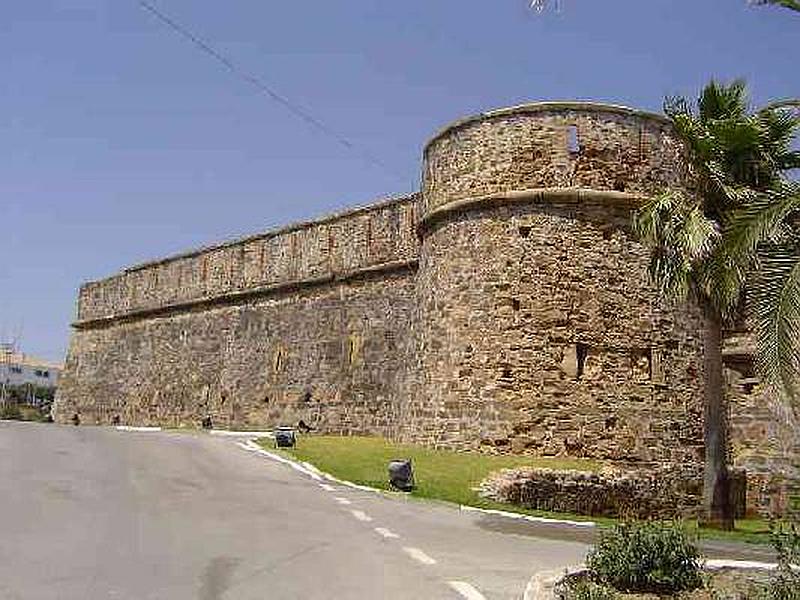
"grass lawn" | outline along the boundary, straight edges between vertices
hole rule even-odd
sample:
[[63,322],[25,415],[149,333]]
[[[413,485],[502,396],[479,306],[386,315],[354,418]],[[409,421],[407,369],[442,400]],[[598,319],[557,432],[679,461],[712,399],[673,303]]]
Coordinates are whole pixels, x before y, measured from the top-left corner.
[[[459,453],[413,445],[395,444],[383,438],[367,437],[309,436],[299,438],[296,447],[290,451],[291,455],[341,479],[385,490],[391,489],[387,477],[387,465],[390,460],[400,458],[409,458],[413,461],[416,488],[410,495],[476,506],[486,506],[490,503],[482,499],[471,488],[478,485],[490,472],[509,467],[530,466],[566,469],[596,470],[601,466],[599,462],[582,459],[541,458],[487,455],[476,453]],[[265,440],[265,447],[269,448],[272,440]]]
[[[490,455],[477,453],[437,450],[417,445],[394,443],[378,437],[299,436],[296,448],[286,451],[294,459],[311,463],[321,470],[341,479],[384,490],[390,490],[387,475],[387,464],[392,459],[409,458],[413,461],[416,487],[411,496],[439,500],[484,508],[498,509],[532,515],[579,520],[593,520],[601,526],[611,526],[617,520],[608,518],[530,510],[513,505],[497,503],[481,498],[473,489],[491,472],[504,468],[527,466],[596,471],[603,465],[599,461],[571,458],[539,458],[527,456]],[[703,538],[760,543],[769,543],[769,527],[765,521],[758,519],[738,520],[735,532],[721,532],[697,529],[695,524],[687,524]],[[258,442],[268,450],[274,451],[272,439],[263,439]]]

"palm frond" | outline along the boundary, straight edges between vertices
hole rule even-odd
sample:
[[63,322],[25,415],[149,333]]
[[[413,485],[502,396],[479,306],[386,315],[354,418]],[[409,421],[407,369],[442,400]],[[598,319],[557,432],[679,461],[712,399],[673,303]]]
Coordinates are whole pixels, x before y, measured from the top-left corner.
[[762,253],[759,272],[752,289],[751,310],[754,318],[757,340],[757,350],[756,357],[758,369],[766,381],[781,390],[792,399],[797,399],[797,386],[800,379],[800,247],[795,239],[795,244],[774,246]]
[[800,98],[786,98],[788,99],[779,100],[771,102],[764,108],[768,109],[783,108],[796,110],[800,110]]
[[785,182],[775,189],[755,196],[745,207],[732,213],[725,226],[723,244],[728,254],[740,256],[754,256],[760,243],[778,243],[785,231],[787,219],[793,214],[800,211],[800,182]]
[[757,265],[759,247],[765,243],[779,243],[791,233],[786,224],[789,217],[800,209],[800,186],[788,182],[779,188],[759,195],[751,191],[742,207],[727,216],[722,229],[722,235],[710,258],[698,271],[701,278],[701,285],[726,321],[737,316],[742,297]]
[[633,215],[633,228],[637,235],[652,251],[648,270],[651,278],[663,295],[676,299],[686,298],[693,289],[696,269],[714,248],[719,233],[713,221],[705,217],[702,207],[696,200],[676,191],[672,191],[654,197],[647,202]]
[[800,0],[751,0],[751,3],[757,5],[771,5],[780,6],[796,11],[800,12]]
[[699,116],[701,120],[706,121],[744,117],[748,111],[749,101],[747,95],[747,89],[745,81],[740,78],[728,84],[724,84],[713,80],[704,88],[698,101]]
[[777,160],[777,165],[780,170],[785,171],[800,169],[800,151],[791,150],[787,152]]
[[800,111],[791,110],[785,107],[779,108],[768,107],[758,112],[756,116],[761,133],[760,138],[764,167],[778,175],[783,171],[791,169],[800,168],[800,153],[792,148],[800,128]]

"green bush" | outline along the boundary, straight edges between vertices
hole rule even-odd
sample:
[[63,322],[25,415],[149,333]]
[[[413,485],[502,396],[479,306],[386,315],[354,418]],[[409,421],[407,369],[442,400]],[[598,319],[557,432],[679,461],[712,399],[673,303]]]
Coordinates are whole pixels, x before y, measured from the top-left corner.
[[572,585],[567,596],[568,600],[617,600],[618,596],[612,589],[585,579],[581,579]]
[[684,529],[677,523],[639,522],[627,522],[616,526],[602,535],[599,543],[589,553],[587,564],[593,580],[610,586],[619,591],[666,593],[694,589],[702,585],[700,558],[699,551],[689,539]]
[[0,406],[0,419],[9,420],[33,421],[44,422],[52,422],[50,415],[50,406],[39,407],[11,402],[7,402]]
[[19,408],[16,403],[6,403],[0,406],[0,419],[13,420],[17,420],[21,419],[22,415]]
[[772,529],[772,544],[776,552],[778,567],[770,582],[760,587],[756,596],[760,600],[800,600],[800,548],[800,533],[796,524],[783,526],[775,525]]

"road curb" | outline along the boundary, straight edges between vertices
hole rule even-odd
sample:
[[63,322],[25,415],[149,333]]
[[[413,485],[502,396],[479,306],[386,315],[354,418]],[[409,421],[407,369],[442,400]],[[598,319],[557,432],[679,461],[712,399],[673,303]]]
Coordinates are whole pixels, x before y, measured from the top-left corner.
[[578,521],[535,516],[495,509],[487,509],[465,505],[459,505],[460,510],[466,512],[479,512],[484,514],[493,515],[519,520],[524,520],[529,522],[558,525],[564,525],[572,527],[589,529],[596,528],[596,523],[592,521]]
[[274,438],[274,433],[271,431],[244,431],[222,430],[212,429],[207,432],[211,435],[223,437],[236,437],[259,438]]
[[264,456],[274,461],[284,464],[305,475],[317,481],[321,481],[322,477],[316,473],[307,469],[300,463],[271,452],[267,451],[251,440],[243,442],[237,442],[237,445],[244,450]]
[[114,428],[119,431],[138,432],[158,432],[162,431],[162,427],[137,426],[119,425]]
[[756,561],[724,559],[706,559],[704,562],[704,569],[714,570],[730,568],[733,569],[751,569],[774,570],[778,568],[778,564]]
[[529,581],[527,585],[523,596],[523,600],[555,600],[554,590],[557,584],[561,582],[564,577],[581,573],[586,570],[585,565],[578,565],[555,570],[541,571],[534,574]]
[[[522,600],[556,600],[555,588],[567,576],[579,575],[588,571],[586,565],[577,565],[566,569],[538,572],[532,576],[527,585]],[[703,563],[702,570],[736,569],[751,569],[774,570],[778,568],[778,564],[757,561],[722,559],[706,559]]]

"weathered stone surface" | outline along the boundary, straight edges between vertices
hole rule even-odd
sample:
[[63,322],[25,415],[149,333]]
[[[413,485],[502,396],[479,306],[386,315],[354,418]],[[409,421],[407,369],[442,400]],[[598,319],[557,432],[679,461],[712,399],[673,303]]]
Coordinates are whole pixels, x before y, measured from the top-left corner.
[[404,397],[414,309],[416,245],[413,196],[210,249],[129,269],[120,275],[82,287],[76,326],[67,359],[68,375],[62,383],[57,404],[58,420],[67,420],[77,411],[86,423],[110,423],[117,414],[126,423],[171,425],[194,424],[209,415],[216,426],[289,425],[301,419],[323,432],[396,434],[399,398]]
[[726,391],[730,406],[731,438],[731,451],[733,462],[747,471],[747,483],[748,511],[759,516],[790,515],[800,518],[800,424],[795,413],[769,389],[758,381],[755,376],[752,354],[753,341],[750,335],[729,335],[725,352],[727,387]]
[[[423,179],[422,213],[428,213],[433,209],[451,201],[501,192],[541,188],[579,188],[633,192],[648,194],[661,190],[666,185],[683,185],[684,171],[681,149],[664,118],[628,109],[581,103],[541,103],[487,113],[480,118],[468,119],[443,130],[426,146]],[[576,136],[578,152],[571,152],[570,136]]]
[[[481,438],[506,439],[510,447],[545,455],[570,455],[630,461],[698,461],[702,452],[702,355],[699,316],[691,310],[662,303],[647,278],[648,253],[629,233],[629,219],[637,198],[619,191],[647,193],[679,182],[679,149],[663,121],[638,113],[570,106],[564,110],[526,110],[495,114],[445,130],[426,147],[422,204],[422,235],[417,285],[418,303],[419,386],[425,393],[410,400],[414,426],[405,433],[409,439],[466,448],[477,446]],[[567,144],[569,127],[576,127],[580,152],[570,153]],[[528,188],[557,188],[558,192],[527,192]],[[459,209],[441,213],[456,202]]]
[[506,469],[493,474],[479,485],[480,495],[491,500],[513,504],[532,509],[597,516],[632,518],[689,518],[697,516],[702,501],[702,472],[697,468],[687,468],[682,465],[663,465],[652,470],[608,470],[599,473],[528,468]]
[[[434,138],[425,149],[422,193],[133,267],[111,278],[82,285],[66,368],[56,402],[56,417],[64,423],[78,412],[84,422],[111,423],[117,415],[126,423],[175,425],[194,423],[209,415],[218,426],[269,426],[304,421],[324,432],[381,434],[447,448],[546,455],[570,455],[641,464],[671,462],[698,465],[702,458],[702,374],[701,319],[692,307],[665,304],[646,277],[647,253],[629,232],[630,211],[650,193],[687,183],[679,145],[663,118],[617,107],[550,103],[496,111],[452,125]],[[749,497],[763,498],[754,510],[788,509],[792,506],[800,435],[770,395],[732,368],[728,372],[732,400],[734,460],[754,474]]]

